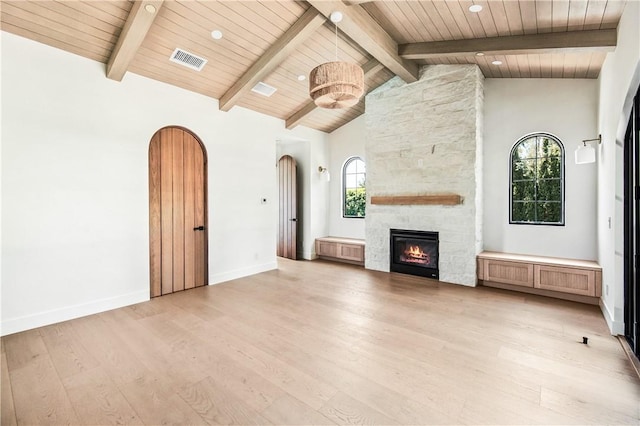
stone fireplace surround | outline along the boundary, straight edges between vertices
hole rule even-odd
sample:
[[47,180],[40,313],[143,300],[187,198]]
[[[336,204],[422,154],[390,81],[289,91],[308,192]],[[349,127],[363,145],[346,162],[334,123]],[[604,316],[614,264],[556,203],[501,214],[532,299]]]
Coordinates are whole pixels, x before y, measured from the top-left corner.
[[[482,249],[482,154],[483,90],[484,77],[476,65],[436,65],[422,67],[419,81],[407,84],[397,77],[367,95],[365,114],[366,137],[365,148],[367,167],[367,212],[365,220],[365,237],[366,241],[365,268],[389,272],[389,229],[394,228],[439,232],[439,265],[441,281],[470,286],[476,285],[476,256]],[[426,195],[431,194],[456,194],[462,197],[462,203],[455,205],[390,205],[370,204],[371,196]]]

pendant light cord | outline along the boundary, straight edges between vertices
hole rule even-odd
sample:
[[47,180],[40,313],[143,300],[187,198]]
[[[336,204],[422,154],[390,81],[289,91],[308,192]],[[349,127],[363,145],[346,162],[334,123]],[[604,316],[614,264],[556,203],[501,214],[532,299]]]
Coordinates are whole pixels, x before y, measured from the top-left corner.
[[335,25],[335,59],[337,63],[338,61],[338,31],[337,22]]

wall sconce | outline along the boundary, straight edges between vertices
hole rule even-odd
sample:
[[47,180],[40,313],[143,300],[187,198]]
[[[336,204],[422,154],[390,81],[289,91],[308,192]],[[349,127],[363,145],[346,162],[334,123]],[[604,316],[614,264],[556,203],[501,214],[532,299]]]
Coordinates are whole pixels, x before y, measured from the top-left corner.
[[324,176],[327,182],[331,181],[330,180],[330,174],[327,168],[322,166],[319,166],[318,169],[319,174]]
[[594,163],[596,160],[596,152],[594,147],[586,144],[589,142],[593,142],[598,141],[599,145],[601,142],[601,135],[598,135],[598,138],[582,140],[583,145],[578,147],[575,152],[575,164],[581,164]]

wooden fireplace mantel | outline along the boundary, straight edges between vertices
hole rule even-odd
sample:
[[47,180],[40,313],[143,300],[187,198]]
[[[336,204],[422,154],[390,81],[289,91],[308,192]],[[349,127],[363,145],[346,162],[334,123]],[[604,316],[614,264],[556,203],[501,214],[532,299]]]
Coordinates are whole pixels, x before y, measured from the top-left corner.
[[462,204],[463,200],[463,196],[456,194],[431,194],[429,195],[406,195],[384,196],[371,196],[371,204],[386,205],[455,205]]

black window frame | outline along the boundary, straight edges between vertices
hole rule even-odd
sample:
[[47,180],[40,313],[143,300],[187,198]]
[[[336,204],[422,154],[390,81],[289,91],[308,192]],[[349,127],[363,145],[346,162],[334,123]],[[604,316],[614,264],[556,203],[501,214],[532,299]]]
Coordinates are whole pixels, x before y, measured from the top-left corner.
[[[565,171],[566,166],[565,161],[566,158],[564,145],[558,137],[550,133],[544,132],[534,132],[521,137],[512,147],[509,157],[509,224],[522,225],[565,226],[566,191],[565,188],[566,184]],[[561,218],[560,222],[550,222],[537,220],[537,213],[535,221],[519,221],[513,219],[513,213],[514,197],[513,199],[514,187],[513,173],[514,165],[514,155],[521,144],[533,138],[546,138],[555,142],[559,147],[561,152],[560,161],[561,161],[560,174],[561,198],[559,202],[561,206]],[[538,176],[536,171],[535,187],[536,195],[534,202],[536,206],[540,203],[547,202],[557,202],[554,200],[540,200],[537,198]],[[534,159],[538,162],[538,151],[537,147],[538,141],[536,141],[536,155]]]
[[366,198],[366,163],[362,157],[358,156],[352,156],[347,159],[344,163],[342,169],[342,217],[348,219],[364,219],[366,216],[366,201],[365,204],[365,214],[362,216],[346,215],[347,188],[347,169],[350,163],[358,160],[362,162],[365,166],[365,173],[364,171],[365,179],[365,200]]

